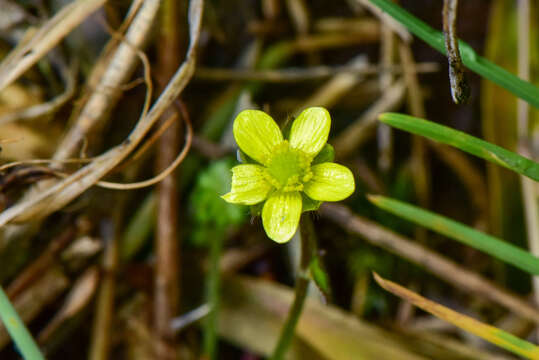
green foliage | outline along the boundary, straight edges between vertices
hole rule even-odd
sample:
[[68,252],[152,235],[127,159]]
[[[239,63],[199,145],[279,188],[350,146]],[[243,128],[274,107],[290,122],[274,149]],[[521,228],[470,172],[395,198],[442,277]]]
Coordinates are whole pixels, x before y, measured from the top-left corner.
[[329,276],[323,265],[323,264],[320,260],[319,256],[314,256],[309,266],[311,277],[315,284],[327,299],[331,295],[330,281]]
[[5,327],[12,338],[24,359],[29,360],[40,360],[44,358],[39,349],[32,336],[10,302],[7,296],[0,286],[0,318]]
[[515,246],[507,242],[476,230],[450,219],[400,201],[380,196],[370,196],[369,200],[377,206],[396,215],[472,247],[482,251],[503,261],[534,275],[539,275],[539,259],[526,251]]
[[393,127],[426,137],[439,142],[453,146],[471,154],[502,166],[535,180],[539,182],[539,163],[519,155],[503,148],[460,131],[422,119],[411,116],[395,113],[385,113],[379,116],[379,120]]
[[318,155],[314,158],[312,163],[313,165],[322,163],[327,162],[334,162],[335,156],[335,151],[333,147],[333,146],[328,143],[327,142]]
[[211,163],[207,168],[199,173],[197,180],[190,199],[193,224],[193,243],[200,245],[207,245],[211,233],[214,233],[215,228],[224,229],[230,226],[241,224],[246,218],[246,213],[245,208],[240,207],[230,204],[223,200],[220,196],[228,191],[231,185],[230,174],[231,169],[234,164],[234,159],[228,158]]
[[[459,48],[464,65],[481,76],[494,82],[521,98],[537,108],[539,108],[539,88],[532,84],[521,79],[486,59],[476,54],[469,44],[459,40]],[[445,54],[444,34],[434,29],[405,10],[396,4],[389,0],[371,0],[371,2],[387,13],[411,32],[427,43],[435,49]]]

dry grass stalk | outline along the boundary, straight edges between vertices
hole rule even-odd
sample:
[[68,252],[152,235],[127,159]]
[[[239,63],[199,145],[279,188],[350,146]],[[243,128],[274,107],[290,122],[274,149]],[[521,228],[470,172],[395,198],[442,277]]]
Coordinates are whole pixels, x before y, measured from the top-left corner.
[[451,260],[379,225],[354,214],[344,206],[332,204],[324,204],[320,209],[321,214],[340,225],[348,231],[360,236],[372,244],[383,248],[395,254],[423,267],[428,271],[458,288],[476,295],[480,298],[487,299],[505,307],[514,313],[524,318],[539,324],[539,311],[533,306],[516,295],[502,288],[474,272],[465,269]]
[[351,155],[363,141],[369,137],[370,131],[375,127],[377,118],[380,113],[395,110],[402,103],[405,93],[405,86],[403,80],[397,80],[382,96],[380,99],[373,104],[358,119],[353,122],[336,137],[333,141],[336,154],[342,158]]
[[[198,0],[191,3],[189,16],[190,20],[190,43],[186,58],[154,105],[146,115],[141,118],[134,129],[124,142],[99,156],[89,164],[63,180],[23,201],[16,204],[0,214],[0,227],[12,221],[25,221],[43,218],[64,206],[87,189],[92,186],[129,155],[140,142],[159,118],[178,96],[188,83],[194,72],[196,58],[195,49],[198,42],[202,12],[202,0]],[[155,0],[149,0],[146,2],[159,2]]]
[[37,31],[29,40],[18,45],[4,60],[0,65],[0,91],[10,84],[41,59],[48,52],[53,48],[76,27],[81,24],[84,20],[104,4],[106,0],[79,0],[70,3],[63,8],[52,18],[41,27]]
[[[91,129],[101,124],[119,99],[121,95],[121,88],[129,79],[137,64],[138,53],[148,38],[158,12],[160,1],[145,1],[136,14],[123,40],[114,52],[98,83],[80,113],[73,126],[71,127],[56,151],[53,159],[58,160],[66,159],[75,155],[82,141]],[[139,6],[135,0],[133,7]]]

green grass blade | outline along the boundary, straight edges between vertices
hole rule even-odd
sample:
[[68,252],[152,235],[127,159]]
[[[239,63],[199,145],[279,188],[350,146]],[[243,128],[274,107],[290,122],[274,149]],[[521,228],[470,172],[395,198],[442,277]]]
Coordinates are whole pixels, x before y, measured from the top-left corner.
[[[539,109],[539,88],[532,84],[521,79],[504,69],[484,58],[476,54],[469,44],[459,40],[459,47],[463,64],[474,72],[496,83]],[[389,0],[369,0],[374,4],[404,26],[411,32],[435,49],[444,54],[446,53],[443,33],[434,29],[405,10],[396,4]]]
[[403,202],[381,196],[374,196],[372,195],[367,198],[376,206],[402,218],[458,241],[486,253],[533,275],[539,275],[539,259],[526,251],[502,240],[481,232],[445,217]]
[[4,325],[9,333],[24,359],[29,360],[42,360],[44,358],[39,349],[32,336],[21,319],[20,318],[2,288],[0,286],[0,317]]
[[406,115],[394,113],[384,113],[379,116],[379,120],[393,127],[419,135],[423,136],[436,141],[456,147],[464,151],[507,168],[530,178],[539,182],[539,163],[519,155],[515,153],[493,144],[464,133],[439,124],[422,119]]

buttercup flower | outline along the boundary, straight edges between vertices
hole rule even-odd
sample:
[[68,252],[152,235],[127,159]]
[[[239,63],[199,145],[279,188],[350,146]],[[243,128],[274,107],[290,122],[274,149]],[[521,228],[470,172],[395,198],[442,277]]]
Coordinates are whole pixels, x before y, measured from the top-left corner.
[[235,166],[232,170],[232,183],[230,192],[221,197],[228,202],[245,205],[255,205],[264,202],[261,213],[264,228],[268,236],[273,240],[280,243],[288,242],[297,230],[301,213],[305,211],[316,210],[322,201],[340,201],[351,195],[355,188],[354,178],[350,170],[344,166],[331,162],[333,158],[333,150],[327,142],[331,124],[331,119],[327,110],[320,107],[311,107],[303,111],[291,124],[289,140],[285,140],[278,126],[268,114],[257,110],[244,110],[234,120],[233,133],[240,150],[250,158],[248,163]]

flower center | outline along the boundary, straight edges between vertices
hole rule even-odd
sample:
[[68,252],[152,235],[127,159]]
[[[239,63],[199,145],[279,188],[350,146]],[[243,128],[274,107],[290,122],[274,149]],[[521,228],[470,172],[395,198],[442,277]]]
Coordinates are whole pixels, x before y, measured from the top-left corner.
[[274,148],[267,164],[266,173],[266,179],[276,188],[283,191],[303,191],[303,184],[311,179],[313,175],[310,166],[312,159],[301,151],[290,148],[288,141],[285,140]]

